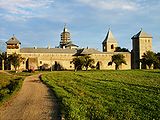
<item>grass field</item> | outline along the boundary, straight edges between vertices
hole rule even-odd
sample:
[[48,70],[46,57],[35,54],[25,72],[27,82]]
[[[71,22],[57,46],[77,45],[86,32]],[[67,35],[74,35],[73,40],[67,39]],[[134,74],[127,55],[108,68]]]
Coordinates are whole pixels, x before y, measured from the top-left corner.
[[23,77],[22,77],[15,75],[8,74],[1,72],[0,73],[0,106],[1,104],[1,103],[7,99],[20,88],[23,80]]
[[61,111],[64,115],[67,120],[133,120],[160,120],[160,70],[131,70],[129,71],[87,71],[89,72],[83,71],[78,72],[66,71],[62,71],[43,74],[42,79],[45,83],[49,85],[55,93],[61,105]]

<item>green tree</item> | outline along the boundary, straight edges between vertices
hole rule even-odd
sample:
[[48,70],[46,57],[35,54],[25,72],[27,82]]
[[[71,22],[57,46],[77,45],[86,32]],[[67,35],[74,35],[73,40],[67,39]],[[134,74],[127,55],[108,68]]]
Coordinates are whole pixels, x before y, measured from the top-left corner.
[[115,69],[118,70],[120,65],[125,64],[126,66],[126,62],[124,58],[126,58],[121,54],[117,54],[112,56],[112,60],[111,63],[115,63],[116,66]]
[[126,48],[116,47],[115,52],[131,52]]
[[5,66],[4,63],[7,58],[7,56],[5,52],[3,52],[0,54],[1,66],[3,71]]
[[156,69],[160,69],[160,53],[159,51],[156,55],[158,60],[158,62],[154,64],[154,68]]
[[92,67],[95,62],[94,59],[92,59],[89,55],[85,55],[84,58],[85,59],[84,66],[86,69],[87,71],[89,67]]
[[81,69],[85,67],[87,71],[88,69],[88,68],[93,66],[94,62],[94,58],[93,60],[89,55],[84,55],[86,56],[78,56],[74,58],[72,58],[74,59],[70,62],[73,63],[75,67],[75,71],[79,70],[83,70]]
[[14,68],[17,73],[17,69],[19,69],[21,62],[25,59],[23,58],[22,58],[20,54],[12,53],[14,54],[9,55],[9,57],[8,58],[11,63],[14,67]]
[[159,64],[159,61],[156,55],[157,54],[151,51],[148,51],[142,55],[142,59],[140,61],[143,65],[147,65],[149,68],[150,70],[151,68],[151,66],[154,65]]
[[75,71],[79,70],[83,70],[82,69],[84,66],[84,60],[85,62],[84,57],[80,56],[76,56],[78,57],[72,58],[74,59],[70,62],[73,63],[75,67]]

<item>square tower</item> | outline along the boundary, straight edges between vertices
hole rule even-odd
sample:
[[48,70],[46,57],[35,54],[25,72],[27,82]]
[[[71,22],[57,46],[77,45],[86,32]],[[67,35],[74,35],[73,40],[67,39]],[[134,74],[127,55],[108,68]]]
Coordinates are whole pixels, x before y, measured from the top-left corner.
[[132,47],[133,45],[132,54],[132,68],[135,69],[141,69],[142,67],[141,62],[140,64],[139,60],[142,59],[142,55],[147,51],[152,51],[152,36],[148,34],[141,29],[141,31],[139,32],[131,38],[132,40]]
[[7,55],[15,53],[20,53],[20,48],[21,42],[19,42],[19,41],[14,35],[6,42],[7,46]]
[[103,52],[113,52],[117,49],[115,48],[118,47],[118,43],[114,36],[113,35],[110,29],[109,28],[107,35],[105,39],[102,43],[102,48],[103,46],[102,50],[103,48]]

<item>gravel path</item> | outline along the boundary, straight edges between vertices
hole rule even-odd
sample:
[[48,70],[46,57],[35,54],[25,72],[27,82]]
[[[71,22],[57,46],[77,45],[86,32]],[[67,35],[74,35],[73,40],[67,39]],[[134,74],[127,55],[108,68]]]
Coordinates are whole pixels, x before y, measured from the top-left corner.
[[58,106],[57,101],[53,94],[45,85],[40,82],[38,75],[32,75],[34,76],[30,76],[25,79],[21,90],[20,91],[16,96],[17,97],[12,98],[12,100],[7,103],[4,104],[0,109],[0,120],[58,120],[61,118],[58,118]]

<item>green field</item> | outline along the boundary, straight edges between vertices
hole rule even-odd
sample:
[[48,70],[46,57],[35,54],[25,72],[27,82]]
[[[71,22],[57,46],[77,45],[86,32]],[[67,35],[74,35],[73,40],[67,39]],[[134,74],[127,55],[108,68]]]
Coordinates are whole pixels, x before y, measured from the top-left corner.
[[83,71],[78,72],[66,71],[62,71],[43,74],[42,79],[46,84],[48,84],[55,93],[61,105],[61,111],[67,120],[133,120],[160,120],[160,70],[131,70],[129,71],[87,71],[89,72]]
[[8,74],[1,72],[0,73],[0,104],[7,99],[20,88],[22,83],[23,77],[22,77],[15,75]]

